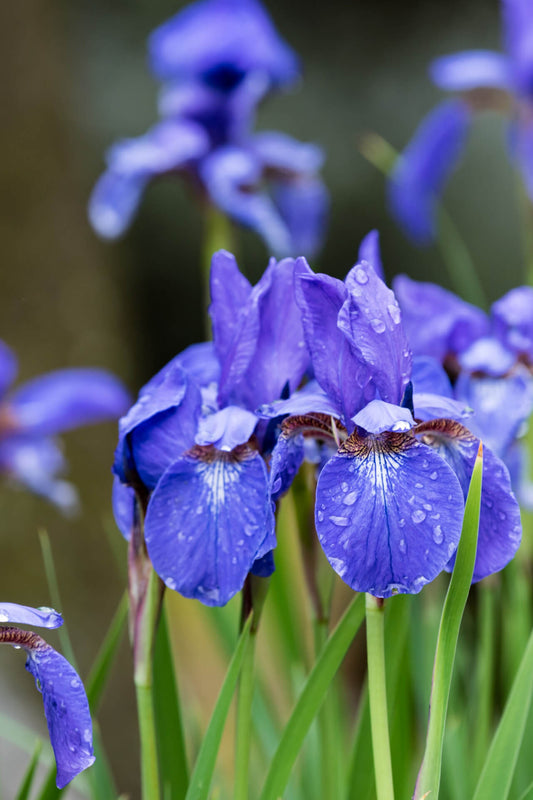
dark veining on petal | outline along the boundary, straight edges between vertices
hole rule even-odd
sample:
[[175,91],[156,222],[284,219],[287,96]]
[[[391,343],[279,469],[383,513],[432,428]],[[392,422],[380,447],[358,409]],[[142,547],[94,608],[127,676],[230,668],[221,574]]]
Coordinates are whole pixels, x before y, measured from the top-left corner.
[[[283,421],[281,426],[282,430],[282,434],[288,438],[300,433],[305,437],[310,437],[319,438],[335,441],[345,438],[347,434],[346,430],[340,421],[326,414],[318,413],[290,416]],[[333,428],[333,423],[335,426],[335,431]]]
[[249,442],[239,445],[229,452],[220,450],[213,445],[194,445],[185,455],[192,458],[209,464],[218,461],[226,463],[240,463],[255,456],[258,451],[258,444],[256,438],[252,437]]
[[366,458],[371,452],[376,453],[391,454],[404,452],[413,446],[413,437],[411,432],[391,432],[387,431],[377,435],[369,434],[362,436],[355,431],[340,445],[339,453],[359,458]]
[[421,423],[413,429],[413,433],[426,445],[431,446],[443,439],[450,439],[468,441],[473,441],[477,439],[468,429],[458,422],[450,419],[439,419]]
[[17,647],[21,647],[27,650],[36,650],[50,647],[44,639],[34,632],[22,630],[16,627],[8,626],[6,627],[0,627],[0,643],[10,644]]

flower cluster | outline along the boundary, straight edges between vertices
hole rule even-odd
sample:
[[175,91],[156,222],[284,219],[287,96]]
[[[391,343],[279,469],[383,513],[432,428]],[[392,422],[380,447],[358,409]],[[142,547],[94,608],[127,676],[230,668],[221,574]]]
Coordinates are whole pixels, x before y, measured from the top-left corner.
[[[174,359],[144,387],[131,411],[121,420],[115,467],[114,511],[121,531],[129,537],[135,516],[135,491],[145,510],[145,542],[154,567],[168,587],[212,605],[222,605],[240,589],[250,571],[266,576],[273,568],[272,551],[276,545],[273,506],[288,489],[305,456],[317,464],[315,525],[320,542],[332,567],[353,589],[384,597],[397,593],[415,593],[453,563],[461,529],[464,503],[480,439],[462,424],[470,411],[437,381],[421,381],[397,299],[377,274],[382,270],[375,232],[362,243],[359,260],[343,281],[313,272],[303,258],[271,263],[256,287],[251,287],[228,252],[214,254],[211,276],[213,343],[193,346]],[[479,546],[474,575],[475,581],[503,567],[515,553],[521,538],[519,508],[511,489],[508,470],[497,454],[485,448]]]
[[404,231],[418,245],[428,244],[435,236],[436,223],[435,219],[436,203],[454,166],[462,154],[473,116],[477,111],[494,110],[511,117],[510,130],[511,156],[519,167],[529,197],[533,200],[533,63],[531,43],[533,35],[533,5],[527,0],[502,0],[505,54],[483,50],[468,51],[440,57],[431,64],[430,73],[435,84],[443,89],[459,93],[460,97],[445,101],[432,111],[421,124],[399,161],[389,182],[389,200],[392,213]]
[[57,788],[62,789],[79,773],[93,764],[92,725],[88,702],[82,682],[75,670],[64,657],[57,652],[43,639],[31,631],[21,629],[12,625],[30,625],[52,629],[60,627],[63,623],[62,615],[50,608],[33,608],[11,603],[0,603],[0,644],[9,644],[18,649],[24,649],[27,654],[26,669],[33,675],[37,687],[42,694],[46,719],[57,767]]
[[322,152],[314,145],[301,143],[284,134],[276,132],[251,133],[257,104],[270,91],[293,82],[299,76],[299,65],[295,54],[279,36],[258,0],[198,0],[154,31],[149,40],[150,66],[155,77],[162,82],[159,105],[161,120],[143,136],[118,142],[109,150],[107,170],[97,183],[90,200],[89,213],[93,227],[102,237],[115,238],[127,229],[137,209],[146,185],[160,175],[179,173],[189,179],[205,198],[233,219],[257,231],[264,239],[269,251],[281,256],[294,252],[313,253],[321,243],[328,203],[326,190],[317,175],[323,160]]
[[45,497],[67,513],[76,507],[77,497],[74,487],[57,476],[65,470],[65,458],[54,435],[80,426],[115,419],[127,409],[130,399],[122,383],[110,373],[100,369],[78,368],[60,370],[37,377],[11,392],[9,388],[17,373],[17,360],[12,350],[0,340],[0,471],[36,493]]
[[398,276],[393,283],[402,310],[404,323],[415,355],[416,384],[421,387],[438,385],[441,393],[465,403],[476,411],[468,425],[506,464],[510,472],[514,489],[523,505],[531,506],[533,493],[527,477],[524,448],[521,439],[526,431],[527,422],[533,409],[533,288],[525,286],[515,288],[493,304],[489,315],[436,285],[428,283],[418,283],[405,276]]

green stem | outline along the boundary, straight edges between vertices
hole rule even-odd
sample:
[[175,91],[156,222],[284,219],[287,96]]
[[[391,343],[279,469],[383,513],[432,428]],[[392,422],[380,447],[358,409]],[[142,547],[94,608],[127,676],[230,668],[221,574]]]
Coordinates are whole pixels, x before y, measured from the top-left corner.
[[207,338],[211,338],[211,328],[210,321],[207,311],[210,301],[210,273],[212,256],[217,251],[221,249],[232,250],[232,234],[230,222],[226,216],[211,204],[207,204],[205,210],[205,228],[202,257],[202,276],[204,308],[206,312],[205,322]]
[[250,639],[245,653],[240,675],[237,706],[235,762],[235,779],[234,800],[247,800],[249,787],[249,773],[250,747],[252,735],[252,705],[254,690],[254,666],[257,631],[252,629],[250,635]]
[[382,600],[366,593],[366,615],[368,678],[372,741],[377,794],[377,800],[394,800],[394,791],[393,784],[387,709],[384,639],[384,609]]
[[134,648],[134,681],[136,690],[141,756],[142,800],[157,800],[161,797],[158,760],[157,742],[153,695],[153,660],[156,632],[160,614],[164,586],[155,572],[151,570],[144,600],[139,610],[135,625]]
[[494,676],[495,609],[494,584],[488,578],[479,584],[480,618],[480,625],[479,642],[477,650],[476,680],[475,725],[474,753],[473,757],[474,767],[474,786],[479,776],[489,747],[491,734],[491,718]]

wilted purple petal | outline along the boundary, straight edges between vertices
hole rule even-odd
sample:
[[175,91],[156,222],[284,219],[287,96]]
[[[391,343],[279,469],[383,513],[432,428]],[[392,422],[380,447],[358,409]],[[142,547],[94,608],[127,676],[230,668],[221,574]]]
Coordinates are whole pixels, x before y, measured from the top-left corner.
[[506,56],[500,53],[486,50],[472,50],[448,55],[435,59],[430,66],[430,75],[435,84],[445,90],[461,92],[479,88],[496,88],[504,90],[510,89],[512,83],[509,60]]
[[63,619],[61,614],[53,609],[48,607],[41,607],[35,608],[12,603],[0,602],[0,623],[8,623],[30,625],[53,629],[60,627],[63,623]]
[[436,284],[413,281],[405,275],[399,275],[393,280],[394,291],[402,311],[402,322],[407,334],[410,346],[414,354],[431,356],[440,361],[448,355],[461,353],[475,341],[489,331],[489,321],[484,312]]
[[360,437],[353,435],[345,442],[338,454],[325,465],[318,479],[315,521],[319,540],[332,567],[351,588],[381,597],[388,597],[396,593],[416,593],[442,571],[458,544],[462,524],[463,496],[459,482],[446,462],[423,445],[419,445],[410,434],[390,433],[377,436]]
[[34,378],[12,393],[9,400],[10,410],[20,429],[27,433],[44,436],[68,430],[79,426],[117,418],[127,410],[131,399],[123,384],[113,374],[97,369],[72,368],[53,372]]
[[92,725],[88,702],[82,682],[75,670],[64,657],[54,650],[41,639],[39,645],[31,649],[27,647],[28,657],[25,668],[33,675],[37,687],[42,693],[46,719],[57,766],[56,786],[61,789],[82,771],[94,763],[92,740]]
[[296,55],[279,36],[262,6],[254,0],[205,0],[190,5],[155,30],[149,40],[150,63],[153,71],[159,79],[201,79],[208,85],[221,91],[233,91],[249,72],[265,73],[273,84],[285,84],[291,82],[298,76],[299,66]]
[[227,406],[227,407],[207,417],[199,418],[198,431],[195,438],[196,444],[204,446],[213,444],[219,450],[229,452],[239,445],[244,444],[249,440],[258,422],[258,417],[253,413],[237,406]]
[[[511,560],[519,546],[521,538],[521,528],[519,507],[511,489],[509,473],[502,461],[493,454],[489,447],[484,444],[481,506],[477,552],[473,580],[477,581],[488,575],[500,570]],[[420,426],[415,430],[418,438],[438,453],[450,466],[456,474],[466,499],[480,440],[459,423],[448,420],[437,420]],[[447,567],[450,571],[453,567],[453,559]]]
[[384,273],[381,256],[379,241],[379,232],[376,230],[372,230],[362,240],[359,248],[358,257],[358,261],[366,261],[373,267],[375,272],[380,279],[384,281]]
[[177,459],[166,472],[151,497],[145,522],[145,537],[150,557],[155,569],[168,587],[188,597],[193,597],[208,605],[223,605],[242,588],[244,581],[256,558],[260,558],[275,546],[274,525],[266,468],[259,454],[247,449],[229,454],[202,447],[196,454]]
[[450,174],[462,154],[471,120],[471,113],[466,104],[459,100],[450,100],[438,106],[422,122],[411,141],[399,159],[388,184],[388,196],[391,213],[405,233],[418,245],[427,245],[435,238],[437,204]]

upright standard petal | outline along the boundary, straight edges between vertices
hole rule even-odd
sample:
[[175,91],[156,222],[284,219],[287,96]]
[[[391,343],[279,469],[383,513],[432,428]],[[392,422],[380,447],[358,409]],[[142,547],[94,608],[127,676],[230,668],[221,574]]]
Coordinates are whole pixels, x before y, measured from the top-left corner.
[[0,602],[0,623],[8,623],[30,625],[53,629],[60,627],[63,623],[62,615],[53,609],[48,607],[41,607],[35,608],[12,603]]
[[65,431],[80,426],[117,418],[126,411],[131,401],[130,396],[123,384],[112,374],[99,369],[72,368],[53,372],[40,376],[28,382],[12,393],[9,401],[11,413],[21,431],[40,436],[45,436]]
[[373,268],[378,277],[384,281],[384,272],[382,263],[379,239],[379,232],[376,230],[372,230],[362,240],[359,248],[358,257],[358,261],[367,261]]
[[312,175],[299,175],[272,179],[272,192],[276,206],[288,229],[291,243],[291,252],[311,258],[319,251],[323,243],[326,229],[329,209],[329,194],[323,182],[319,177]]
[[415,355],[431,356],[441,362],[446,356],[460,354],[475,341],[489,332],[489,320],[484,312],[436,284],[414,281],[405,275],[399,275],[393,280],[394,291],[402,311],[402,321],[412,350]]
[[[489,447],[484,445],[481,505],[478,542],[473,581],[477,581],[503,568],[515,555],[521,540],[521,527],[519,506],[511,489],[509,473],[503,462],[493,454]],[[450,466],[456,474],[466,499],[480,440],[468,430],[458,423],[450,420],[436,420],[421,425],[415,430],[416,436],[429,447],[435,450]],[[451,571],[453,563],[453,558],[447,568]]]
[[399,159],[388,183],[388,196],[391,213],[399,225],[415,244],[422,246],[430,244],[436,235],[436,217],[437,205],[448,178],[463,151],[471,119],[471,113],[465,103],[460,100],[450,100],[440,105],[429,114],[420,125],[411,141]]
[[413,368],[411,377],[413,384],[414,393],[425,393],[436,394],[451,398],[453,394],[453,392],[450,380],[442,365],[434,358],[430,356],[415,356],[413,359]]
[[225,250],[220,250],[214,254],[211,261],[210,284],[211,303],[209,309],[209,313],[212,321],[214,345],[219,361],[222,363],[229,352],[239,325],[240,317],[249,300],[252,288],[249,282],[241,272],[233,255]]
[[315,521],[319,540],[332,567],[353,590],[367,592],[379,597],[388,597],[397,593],[416,593],[441,572],[456,549],[460,536],[464,502],[461,487],[454,473],[442,458],[416,441],[412,435],[403,433],[386,433],[376,436],[359,436],[353,433],[341,447],[338,454],[325,465],[318,479]]
[[275,546],[274,521],[265,464],[258,453],[245,446],[228,454],[209,448],[196,448],[186,456],[178,459],[170,466],[152,494],[145,521],[145,537],[152,564],[167,586],[187,597],[193,597],[208,605],[222,606],[240,590],[255,560],[262,557]]
[[89,202],[89,219],[96,232],[106,238],[117,238],[127,230],[135,214],[148,181],[155,176],[185,168],[189,163],[202,157],[209,149],[209,139],[202,127],[192,122],[171,120],[165,120],[152,128],[143,136],[118,142],[109,151],[107,156],[108,168],[96,184]]
[[264,9],[257,0],[202,0],[189,6],[160,26],[152,33],[149,42],[150,63],[153,71],[158,78],[201,79],[208,85],[221,91],[232,92],[249,72],[258,72],[267,74],[271,83],[281,85],[291,82],[298,76],[299,66],[296,55],[279,36]]
[[495,88],[503,90],[508,90],[512,88],[512,80],[509,59],[501,53],[485,50],[474,50],[443,56],[433,61],[430,67],[430,75],[435,84],[445,90],[462,92],[482,88]]
[[[352,351],[357,354],[360,362],[368,371],[369,386],[366,392],[366,399],[378,399],[397,405],[402,401],[404,391],[410,379],[412,364],[412,358],[406,335],[401,322],[401,312],[394,294],[377,275],[372,266],[366,263],[355,264],[346,277],[345,284],[348,291],[347,297],[339,313],[338,326],[348,340]],[[372,395],[368,394],[372,386]]]
[[459,355],[458,361],[462,369],[469,372],[479,372],[496,377],[506,374],[516,362],[516,357],[514,353],[508,349],[495,336],[486,336],[477,340]]
[[17,359],[13,351],[0,339],[0,400],[4,393],[9,387],[15,378],[17,373],[18,368]]

